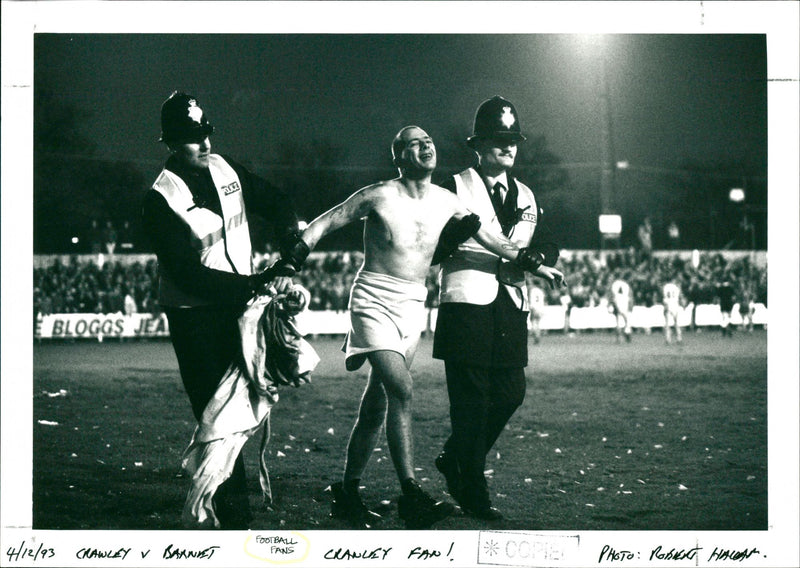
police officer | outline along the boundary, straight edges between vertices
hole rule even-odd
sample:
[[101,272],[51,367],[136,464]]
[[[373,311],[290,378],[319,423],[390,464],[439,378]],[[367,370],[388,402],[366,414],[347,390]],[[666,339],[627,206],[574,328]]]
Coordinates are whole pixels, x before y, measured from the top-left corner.
[[[507,262],[476,245],[470,238],[441,262],[440,304],[434,338],[433,356],[445,362],[452,432],[434,464],[444,476],[449,492],[467,514],[486,520],[499,520],[503,515],[492,505],[484,472],[486,456],[510,418],[523,401],[526,386],[528,302],[524,272],[514,263]],[[514,104],[496,95],[480,105],[475,115],[473,135],[466,142],[478,157],[478,164],[451,177],[441,185],[458,194],[470,210],[480,215],[482,225],[504,235],[520,248],[527,247],[535,253],[539,267],[534,274],[545,279],[552,286],[563,285],[563,275],[553,267],[558,259],[558,249],[554,244],[533,238],[541,213],[531,189],[507,173],[514,164],[518,143],[525,140]]]
[[[159,302],[168,319],[171,338],[182,378],[195,418],[199,421],[226,370],[241,352],[237,320],[249,299],[269,285],[280,291],[289,285],[293,270],[280,264],[253,275],[252,250],[248,221],[251,214],[258,214],[270,222],[278,238],[297,232],[298,220],[289,196],[227,157],[211,153],[210,137],[215,130],[194,96],[175,91],[163,104],[161,110],[161,137],[171,154],[153,185],[144,195],[142,216],[143,228],[158,258],[159,284]],[[223,529],[246,529],[251,519],[243,459],[239,454],[230,478],[218,488],[214,498],[216,512]]]

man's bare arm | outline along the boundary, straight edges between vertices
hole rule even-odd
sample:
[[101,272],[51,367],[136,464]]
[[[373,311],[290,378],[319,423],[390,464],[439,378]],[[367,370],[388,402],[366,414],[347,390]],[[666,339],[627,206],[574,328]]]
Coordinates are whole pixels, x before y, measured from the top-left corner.
[[476,241],[490,251],[502,257],[515,262],[524,270],[547,281],[552,289],[564,285],[563,273],[556,269],[543,264],[545,256],[529,247],[520,248],[503,236],[498,236],[481,228],[475,235]]
[[[473,237],[479,244],[491,252],[505,259],[516,262],[522,269],[547,281],[551,288],[559,287],[564,285],[563,273],[552,267],[543,265],[546,255],[529,247],[521,248],[509,240],[503,235],[498,235],[481,226]],[[460,200],[456,205],[456,211],[453,217],[462,218],[471,214]]]
[[301,237],[310,249],[314,248],[320,239],[327,234],[345,226],[368,215],[373,206],[373,193],[370,186],[358,191],[343,202],[330,209],[313,220],[302,233]]
[[499,236],[483,227],[481,227],[474,236],[475,240],[485,248],[491,252],[499,256],[508,260],[516,260],[519,254],[520,248],[503,236]]
[[372,189],[375,185],[359,190],[344,201],[319,216],[310,223],[303,232],[296,232],[285,238],[280,250],[281,258],[276,264],[276,268],[288,267],[296,272],[300,271],[309,253],[326,234],[368,215],[372,208],[375,197]]

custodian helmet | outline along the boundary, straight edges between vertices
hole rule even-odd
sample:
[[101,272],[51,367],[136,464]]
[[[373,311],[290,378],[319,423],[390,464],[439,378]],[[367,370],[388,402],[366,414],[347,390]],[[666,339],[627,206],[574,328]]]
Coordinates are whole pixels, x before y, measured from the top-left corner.
[[466,141],[471,146],[478,138],[504,138],[514,142],[520,142],[527,139],[521,132],[517,111],[511,102],[499,96],[495,96],[481,103],[475,114],[473,134]]
[[161,110],[161,134],[160,141],[167,143],[211,135],[214,131],[214,127],[209,122],[204,112],[199,106],[195,97],[185,93],[174,91],[162,105]]

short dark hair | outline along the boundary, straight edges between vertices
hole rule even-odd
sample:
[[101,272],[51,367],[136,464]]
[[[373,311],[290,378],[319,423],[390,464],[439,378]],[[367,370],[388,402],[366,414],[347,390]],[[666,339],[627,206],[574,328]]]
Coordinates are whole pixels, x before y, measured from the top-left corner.
[[402,128],[396,135],[392,143],[392,153],[393,161],[397,161],[400,157],[403,151],[407,147],[407,142],[401,138],[404,132],[410,129],[415,128],[422,129],[415,125],[409,125]]

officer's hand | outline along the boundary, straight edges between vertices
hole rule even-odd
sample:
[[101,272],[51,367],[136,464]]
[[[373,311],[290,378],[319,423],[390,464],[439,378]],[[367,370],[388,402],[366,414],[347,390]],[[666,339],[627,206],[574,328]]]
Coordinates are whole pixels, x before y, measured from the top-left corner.
[[558,247],[555,243],[546,241],[537,240],[529,246],[544,257],[542,264],[552,267],[555,265],[559,258],[560,252]]
[[516,258],[513,262],[520,268],[525,271],[535,274],[544,261],[544,255],[530,247],[525,247],[520,249]]
[[564,275],[560,271],[552,267],[540,265],[534,274],[539,277],[547,281],[551,289],[559,288],[565,286]]
[[268,288],[272,287],[277,293],[279,285],[282,292],[291,282],[291,278],[297,271],[291,264],[282,259],[279,259],[266,269],[259,273],[250,276],[250,285],[254,294],[259,295],[268,293]]
[[275,294],[281,294],[286,292],[293,286],[293,282],[291,277],[285,276],[279,276],[273,280],[269,288],[274,289]]
[[295,269],[295,272],[299,272],[310,252],[310,248],[301,237],[301,233],[297,232],[293,232],[284,239],[280,246],[281,260]]

